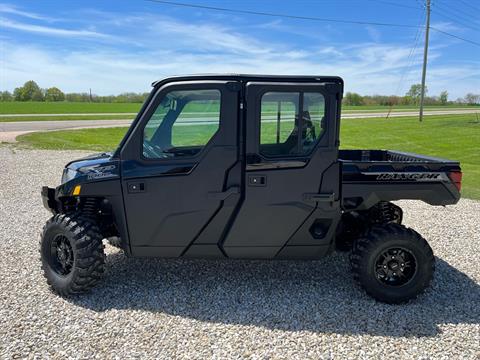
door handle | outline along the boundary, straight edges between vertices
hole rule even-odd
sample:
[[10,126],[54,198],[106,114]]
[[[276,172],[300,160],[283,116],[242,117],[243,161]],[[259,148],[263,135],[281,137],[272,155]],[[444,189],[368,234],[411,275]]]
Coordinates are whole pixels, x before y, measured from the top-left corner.
[[266,186],[267,180],[266,176],[264,175],[249,175],[248,178],[248,185],[251,186]]
[[241,188],[233,186],[235,187],[230,187],[230,188],[223,192],[209,192],[207,195],[208,199],[223,200],[221,201],[225,200],[232,195],[239,194],[240,194],[240,189]]
[[335,194],[333,193],[304,193],[303,196],[304,200],[308,201],[319,202],[333,202],[335,199]]
[[138,193],[145,192],[145,183],[141,182],[131,182],[127,183],[127,192],[130,193]]

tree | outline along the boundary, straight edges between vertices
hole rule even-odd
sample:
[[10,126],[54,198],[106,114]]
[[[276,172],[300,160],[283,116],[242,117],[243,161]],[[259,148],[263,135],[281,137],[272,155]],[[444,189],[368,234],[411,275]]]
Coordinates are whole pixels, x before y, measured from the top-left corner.
[[350,92],[347,92],[344,99],[345,105],[356,106],[363,105],[363,98],[359,94]]
[[65,95],[61,90],[56,87],[52,87],[48,89],[47,88],[45,95],[45,100],[48,101],[54,102],[59,101],[64,101],[65,99]]
[[[406,93],[406,97],[410,98],[414,105],[415,103],[415,105],[419,104],[421,95],[421,91],[422,87],[421,84],[413,84],[410,88],[410,90]],[[425,95],[427,92],[427,87],[425,87]]]
[[446,105],[448,101],[448,92],[445,90],[440,93],[439,100],[441,104],[442,105]]
[[480,95],[471,93],[467,93],[465,97],[465,101],[468,105],[472,105],[479,104],[480,102]]
[[13,95],[8,91],[4,91],[0,92],[0,101],[3,102],[8,102],[13,101]]
[[14,94],[15,101],[44,101],[44,96],[42,91],[36,82],[31,80],[26,82],[23,86],[15,89]]

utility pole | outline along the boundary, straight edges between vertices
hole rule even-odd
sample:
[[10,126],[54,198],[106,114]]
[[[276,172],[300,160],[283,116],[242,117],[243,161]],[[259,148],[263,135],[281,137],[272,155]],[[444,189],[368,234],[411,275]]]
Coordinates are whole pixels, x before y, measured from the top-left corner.
[[421,123],[423,120],[423,112],[425,92],[426,72],[427,66],[428,48],[429,40],[430,18],[430,14],[431,0],[426,0],[426,16],[425,39],[424,51],[423,64],[422,76],[421,89],[421,97],[420,101],[419,120]]

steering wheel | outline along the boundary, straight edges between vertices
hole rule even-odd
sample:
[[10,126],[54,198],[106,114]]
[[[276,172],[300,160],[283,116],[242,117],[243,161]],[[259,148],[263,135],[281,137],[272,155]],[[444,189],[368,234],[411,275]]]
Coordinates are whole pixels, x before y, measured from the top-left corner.
[[160,158],[169,158],[173,156],[173,154],[169,154],[164,152],[159,146],[144,138],[143,143],[143,156],[147,158],[153,158],[151,159]]

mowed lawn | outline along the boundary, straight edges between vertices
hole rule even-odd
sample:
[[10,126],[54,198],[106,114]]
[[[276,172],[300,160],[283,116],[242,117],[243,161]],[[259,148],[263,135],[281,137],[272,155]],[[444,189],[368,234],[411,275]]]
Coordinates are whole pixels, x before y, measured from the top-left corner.
[[142,105],[141,103],[100,103],[78,102],[0,102],[0,114],[58,114],[81,113],[135,113],[139,111]]
[[[348,149],[388,149],[412,152],[461,161],[464,176],[462,193],[464,197],[480,199],[480,121],[474,113],[466,115],[458,115],[432,116],[426,117],[423,123],[419,123],[416,117],[391,118],[387,120],[378,118],[366,119],[348,119],[342,120],[341,133],[341,148]],[[23,135],[18,138],[20,144],[46,149],[81,149],[95,151],[111,150],[117,147],[127,128],[108,128],[106,129],[92,129],[35,133]],[[202,134],[206,135],[213,130],[208,125],[199,125],[194,128],[190,127],[189,131],[193,131],[200,140]]]

